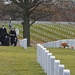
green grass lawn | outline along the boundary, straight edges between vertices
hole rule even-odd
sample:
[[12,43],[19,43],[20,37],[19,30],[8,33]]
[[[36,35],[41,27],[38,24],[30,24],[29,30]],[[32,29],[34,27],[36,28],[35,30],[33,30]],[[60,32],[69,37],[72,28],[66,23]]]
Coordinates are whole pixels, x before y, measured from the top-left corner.
[[60,63],[65,65],[66,70],[67,69],[70,69],[71,73],[71,75],[75,75],[75,50],[71,49],[58,48],[48,48],[49,52],[53,53],[51,54],[54,55],[57,60],[60,60]]
[[34,47],[30,48],[30,47],[26,50],[21,47],[13,47],[11,46],[7,47],[3,46],[5,47],[0,46],[0,75],[46,75],[38,63],[37,64],[36,57],[36,48]]
[[[46,75],[38,63],[37,64],[36,57],[36,47],[28,47],[28,49],[26,50],[21,47],[16,47],[8,46],[10,47],[6,46],[8,47],[3,46],[5,47],[0,46],[0,75]],[[65,65],[65,69],[70,69],[71,73],[71,75],[75,75],[75,50],[70,49],[58,48],[48,48],[49,51],[55,56],[57,60],[60,60],[60,63]]]

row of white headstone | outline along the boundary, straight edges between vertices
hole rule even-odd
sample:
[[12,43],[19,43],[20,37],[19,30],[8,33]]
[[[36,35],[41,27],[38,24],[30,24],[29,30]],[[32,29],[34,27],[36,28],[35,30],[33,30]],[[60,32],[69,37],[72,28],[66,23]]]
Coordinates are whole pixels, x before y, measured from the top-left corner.
[[27,49],[27,38],[23,39],[21,39],[19,43],[21,44],[19,45],[25,49]]
[[[47,25],[43,24],[46,26],[54,28],[68,33],[70,34],[74,33],[71,31],[74,31],[74,27],[75,27],[74,25],[67,25],[57,24],[59,25],[55,24],[57,25],[45,24]],[[71,30],[70,31],[70,32],[67,31]]]
[[[57,27],[55,26],[54,25],[52,26],[52,25],[45,25],[45,28],[44,25],[42,26],[42,25],[37,25],[39,27],[47,31],[54,33],[54,34],[51,34],[52,36],[55,36],[54,38],[54,40],[55,38],[59,38],[54,35],[55,34],[59,35],[60,37],[61,35],[67,38],[73,38],[71,35],[74,35],[74,32],[73,31],[70,31],[66,29],[63,29],[63,28],[57,26]],[[61,32],[59,32],[57,30],[61,30],[63,32],[63,34]],[[31,28],[33,30],[37,32],[37,29],[34,30],[34,28]],[[52,29],[49,28],[49,27],[52,27]],[[40,31],[39,29],[38,31]],[[42,33],[44,33],[43,31]],[[65,34],[68,33],[68,34]],[[55,28],[53,29],[53,28]],[[35,25],[36,26],[36,25]],[[55,29],[55,30],[54,29]],[[41,31],[42,31],[42,30]],[[41,32],[40,32],[41,33]],[[46,33],[47,34],[47,33]]]
[[[41,35],[42,36],[37,35],[39,34],[31,33],[31,36],[35,37],[46,42],[50,41],[50,39],[46,38],[45,38]],[[34,39],[34,41],[35,41],[35,40]]]
[[[51,34],[51,35],[47,33],[43,32],[42,33],[42,29],[41,31],[37,29],[31,28],[33,30],[46,36],[50,37],[54,39],[58,39],[56,40],[61,39],[63,38],[53,35],[56,34],[60,36],[61,36],[61,35],[67,38],[75,38],[70,35],[68,35],[64,33],[62,34],[62,33],[55,30],[49,29],[49,27],[45,27],[40,25],[36,25],[39,26],[42,28],[42,26],[44,30],[47,30],[54,33],[55,34]],[[60,28],[53,25],[51,25],[46,22],[44,25],[46,26],[50,26],[55,28],[58,29],[62,30],[66,32],[67,32],[67,30],[65,31],[66,30],[62,28],[63,26],[67,27],[64,25],[60,25],[61,27]],[[45,41],[46,42],[50,41],[50,39],[47,39],[46,37],[46,39],[42,37],[42,38],[40,37],[42,36],[38,36],[39,40],[40,38]],[[74,32],[70,31],[68,31],[68,33],[74,35]],[[22,31],[24,30],[19,27],[20,31]],[[20,38],[21,37],[24,35],[20,34]],[[32,33],[31,35],[33,36]],[[16,25],[15,24],[15,26],[16,26]],[[67,26],[68,26],[68,25],[67,24]],[[36,36],[37,36],[37,35],[36,34]]]
[[[57,37],[53,34],[51,34],[41,31],[43,30],[37,29],[32,28],[30,29],[36,32],[45,36],[46,36],[50,37],[54,39],[59,39],[57,38],[61,39],[58,37]],[[50,40],[51,39],[46,38],[49,42]],[[33,33],[30,34],[33,36]],[[39,36],[38,36],[39,38],[41,37]],[[44,40],[44,41],[48,42],[45,40]],[[41,39],[43,40],[42,37]],[[54,31],[52,32],[54,33]],[[37,35],[36,33],[35,35]],[[44,36],[43,38],[45,38]],[[48,29],[48,31],[49,31],[49,30]]]
[[62,39],[64,40],[59,40],[51,42],[49,42],[42,44],[44,46],[48,48],[49,47],[53,47],[57,48],[62,47],[61,44],[64,43],[68,43],[66,44],[70,47],[68,48],[72,48],[75,49],[75,39]]
[[[56,25],[56,26],[55,25],[47,25],[48,27],[51,27],[62,31],[74,35],[74,32],[73,33],[75,26],[74,25],[63,25],[61,24],[61,25]],[[56,27],[57,26],[57,27]]]
[[64,65],[60,64],[60,60],[56,60],[55,58],[56,57],[51,54],[53,53],[49,53],[49,51],[45,48],[43,48],[45,47],[39,44],[37,44],[37,61],[40,65],[44,71],[47,75],[70,75],[70,70],[69,69],[65,69]]
[[[75,38],[71,36],[71,35],[75,35],[74,34],[74,32],[66,30],[67,29],[64,29],[62,28],[67,26],[65,25],[61,25],[59,24],[56,28],[55,24],[53,25],[49,24],[51,23],[45,22],[47,23],[42,22],[45,26],[49,26],[47,27],[42,26],[40,25],[36,25],[44,29],[45,30],[47,30],[56,34],[60,36],[61,36],[61,35],[67,38]],[[49,35],[49,37],[52,37],[54,39],[62,39],[60,37],[56,37],[56,36],[52,34],[50,35],[41,31],[37,29],[31,28],[33,30],[37,32],[41,32],[40,33],[45,35]],[[49,29],[49,27],[55,28],[61,30],[70,34],[72,34],[70,35],[66,34],[64,32],[63,35],[60,31],[60,33],[55,30]],[[19,28],[21,32],[22,30],[23,32],[23,29]],[[20,36],[22,37],[21,33]],[[69,26],[68,24],[67,27]],[[60,28],[58,27],[61,26]],[[72,30],[74,29],[73,27]],[[14,23],[14,22],[13,21],[13,23]],[[49,40],[48,39],[48,41],[49,41]],[[46,42],[47,42],[47,41],[46,40]]]
[[44,21],[36,21],[35,24],[65,24],[63,25],[75,24],[75,22],[56,22]]
[[[59,26],[60,25],[53,26],[55,25],[46,25],[46,26],[54,28],[58,30],[61,30],[63,32],[63,36],[67,37],[67,36],[71,38],[73,37],[71,35],[74,35],[74,33],[75,32],[71,31],[75,29],[73,27],[72,30],[70,26],[69,28],[71,29],[69,32],[68,28],[63,25]],[[62,33],[58,34],[57,31],[52,31],[51,29],[48,31],[51,31],[59,35]],[[67,32],[68,34],[66,34]],[[70,35],[68,35],[69,33]],[[67,24],[67,26],[68,26],[68,25]]]
[[[56,35],[64,36],[68,38],[71,38],[70,36],[63,33],[62,35],[60,32],[55,31],[51,29],[51,30],[47,30],[51,32],[54,33],[54,34],[51,34],[51,33],[49,34],[49,33],[44,32],[42,30],[34,29],[33,27],[31,30],[35,31],[35,32],[39,33],[45,36],[51,37],[49,37],[54,39],[63,39],[60,37],[59,36],[56,36]],[[55,36],[54,34],[56,34]],[[48,41],[50,41],[49,39]],[[40,37],[40,36],[39,37]],[[47,39],[47,38],[46,38]]]
[[[49,37],[54,38],[54,39],[62,39],[60,37],[57,37],[54,34],[51,34],[51,35],[47,33],[44,32],[42,32],[42,30],[38,30],[38,29],[31,28],[31,30],[34,30],[36,32],[40,33],[39,33]],[[52,32],[61,36],[63,36],[67,38],[72,38],[72,36],[67,35],[65,33],[61,34],[60,32],[55,31],[51,29],[51,30],[48,30],[48,31]],[[21,33],[20,35],[22,37]],[[22,29],[20,31],[22,31]],[[32,36],[34,36],[31,34]],[[40,36],[39,37],[40,38]],[[46,29],[47,30],[47,29]],[[48,41],[49,41],[49,40]],[[46,42],[47,42],[47,41]]]

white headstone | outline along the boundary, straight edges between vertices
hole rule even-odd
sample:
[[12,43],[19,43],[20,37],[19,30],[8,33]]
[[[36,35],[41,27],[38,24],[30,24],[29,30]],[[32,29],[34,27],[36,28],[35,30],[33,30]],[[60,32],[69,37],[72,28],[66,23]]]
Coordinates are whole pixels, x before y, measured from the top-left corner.
[[54,75],[58,75],[59,73],[59,68],[60,60],[55,60],[54,63]]
[[58,71],[59,74],[57,75],[63,75],[64,65],[59,65],[59,73]]
[[70,70],[66,69],[63,70],[63,75],[70,75]]
[[54,66],[55,56],[51,56],[50,61],[51,62],[50,65],[51,65],[50,68],[50,75],[54,75]]

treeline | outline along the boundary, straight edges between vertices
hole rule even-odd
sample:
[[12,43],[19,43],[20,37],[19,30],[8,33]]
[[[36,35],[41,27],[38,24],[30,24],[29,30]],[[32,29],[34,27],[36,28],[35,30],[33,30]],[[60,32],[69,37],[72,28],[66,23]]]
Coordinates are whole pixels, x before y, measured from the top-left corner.
[[[37,7],[37,9],[32,12],[31,11],[32,15],[30,15],[30,19],[33,20],[35,17],[37,21],[38,20],[53,21],[65,21],[69,22],[67,21],[75,22],[75,2],[69,1],[58,1],[60,2],[56,2],[52,4],[50,4],[47,2],[46,2],[43,4],[39,5],[39,7]],[[12,3],[13,4],[7,5],[2,4],[4,3],[0,3],[0,20],[9,20],[7,19],[12,18],[12,20],[22,20],[21,16],[22,18],[21,13],[23,14],[24,13],[22,9],[16,5]]]

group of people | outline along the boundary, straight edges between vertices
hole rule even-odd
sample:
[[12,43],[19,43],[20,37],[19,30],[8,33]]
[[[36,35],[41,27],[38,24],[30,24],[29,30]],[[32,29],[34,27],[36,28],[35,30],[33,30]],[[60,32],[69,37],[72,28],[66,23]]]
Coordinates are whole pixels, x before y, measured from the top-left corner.
[[10,29],[9,33],[8,33],[6,28],[5,28],[3,24],[2,27],[0,29],[0,45],[3,46],[16,46],[17,42],[17,37],[15,29],[13,28]]

